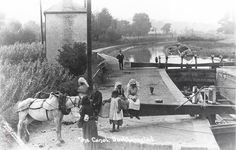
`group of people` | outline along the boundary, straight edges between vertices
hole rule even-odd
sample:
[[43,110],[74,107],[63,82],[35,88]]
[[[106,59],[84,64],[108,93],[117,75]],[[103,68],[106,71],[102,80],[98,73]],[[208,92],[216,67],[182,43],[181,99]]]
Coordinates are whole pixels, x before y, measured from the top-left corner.
[[[138,88],[139,84],[138,83],[135,79],[132,79],[128,82],[127,87],[127,97],[125,96],[123,87],[121,82],[116,82],[115,85],[113,92],[112,90],[111,98],[108,100],[104,100],[103,103],[110,102],[110,109],[109,116],[110,124],[112,124],[112,128],[111,132],[114,132],[119,131],[119,127],[123,124],[123,117],[124,113],[129,115],[131,119],[132,118],[135,117],[138,119],[140,119],[139,115],[140,105],[140,101],[138,97]],[[117,128],[115,127],[116,125],[117,127]]]
[[98,121],[98,116],[102,105],[108,102],[110,103],[109,120],[110,124],[112,124],[112,128],[111,132],[119,131],[120,126],[123,124],[123,113],[128,113],[131,118],[135,117],[139,120],[140,101],[138,97],[138,91],[139,83],[134,79],[130,80],[127,85],[127,96],[125,96],[123,87],[121,82],[116,82],[114,89],[109,100],[104,100],[102,103],[102,94],[97,88],[96,84],[94,84],[94,88],[93,92],[89,93],[88,90],[89,86],[86,80],[82,76],[78,81],[78,94],[81,99],[80,104],[80,118],[78,122],[78,127],[82,128],[83,134],[83,138],[89,141],[84,143],[86,149],[97,149],[97,144],[91,141],[92,138],[98,138],[97,126],[96,122]]

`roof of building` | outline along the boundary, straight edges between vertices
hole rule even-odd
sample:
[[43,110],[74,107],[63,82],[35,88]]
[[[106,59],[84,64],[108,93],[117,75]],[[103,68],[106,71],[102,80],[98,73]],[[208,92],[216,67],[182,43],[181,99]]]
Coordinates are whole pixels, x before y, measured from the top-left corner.
[[85,7],[80,5],[77,3],[76,3],[72,0],[63,0],[58,3],[52,6],[48,9],[45,11],[43,12],[46,14],[51,13],[49,14],[60,13],[81,13],[86,12],[86,8]]

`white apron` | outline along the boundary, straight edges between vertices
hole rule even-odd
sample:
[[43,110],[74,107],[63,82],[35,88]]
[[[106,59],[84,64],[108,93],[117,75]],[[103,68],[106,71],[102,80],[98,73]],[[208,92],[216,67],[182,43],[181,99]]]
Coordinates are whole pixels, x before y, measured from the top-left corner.
[[118,114],[117,110],[118,112],[118,102],[119,98],[118,97],[116,98],[111,98],[110,108],[109,119],[112,120],[122,120],[123,118],[123,110],[121,110]]
[[129,95],[128,99],[129,103],[129,108],[127,109],[140,110],[140,101],[137,97],[135,102],[131,99],[135,96]]

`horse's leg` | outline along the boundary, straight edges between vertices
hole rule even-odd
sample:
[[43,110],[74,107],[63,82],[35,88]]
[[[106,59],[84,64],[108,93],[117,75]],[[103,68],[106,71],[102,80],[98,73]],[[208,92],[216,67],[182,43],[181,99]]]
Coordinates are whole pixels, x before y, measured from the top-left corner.
[[62,142],[60,141],[63,141],[61,137],[61,125],[62,115],[61,111],[57,110],[53,110],[54,121],[56,125],[57,140],[57,141],[56,145],[58,146],[62,146],[61,145]]
[[17,131],[18,137],[20,137],[21,139],[22,134],[23,122],[25,119],[27,115],[27,111],[25,110],[23,111],[21,111],[18,113],[19,119],[17,127]]
[[28,126],[34,119],[29,115],[27,115],[25,120],[24,123],[24,128],[26,137],[25,138],[26,142],[30,141],[29,140],[29,136],[30,134],[28,130]]
[[60,119],[59,123],[60,129],[60,141],[61,143],[65,143],[65,142],[62,138],[61,133],[62,123],[63,115],[60,111]]

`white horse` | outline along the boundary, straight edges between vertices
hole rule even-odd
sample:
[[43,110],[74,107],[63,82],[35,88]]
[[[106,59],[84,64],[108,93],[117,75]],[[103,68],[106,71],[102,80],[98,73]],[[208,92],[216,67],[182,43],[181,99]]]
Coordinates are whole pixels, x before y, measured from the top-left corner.
[[63,116],[63,112],[60,105],[59,101],[64,101],[65,108],[68,109],[79,106],[80,96],[64,96],[63,94],[59,93],[50,93],[50,94],[49,98],[45,99],[28,98],[18,103],[17,107],[19,118],[18,127],[17,125],[18,135],[20,137],[22,137],[22,131],[24,131],[25,135],[25,141],[28,142],[29,140],[29,132],[27,128],[30,123],[35,120],[42,121],[48,121],[53,120],[56,125],[57,140],[56,144],[60,147],[61,143],[65,143],[61,136],[61,127]]

